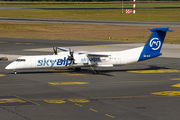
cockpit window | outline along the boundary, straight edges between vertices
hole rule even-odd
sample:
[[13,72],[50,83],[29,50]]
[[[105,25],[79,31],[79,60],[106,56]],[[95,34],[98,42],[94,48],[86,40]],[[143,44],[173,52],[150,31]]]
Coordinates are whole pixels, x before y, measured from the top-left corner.
[[25,62],[27,60],[23,59],[17,59],[16,62]]

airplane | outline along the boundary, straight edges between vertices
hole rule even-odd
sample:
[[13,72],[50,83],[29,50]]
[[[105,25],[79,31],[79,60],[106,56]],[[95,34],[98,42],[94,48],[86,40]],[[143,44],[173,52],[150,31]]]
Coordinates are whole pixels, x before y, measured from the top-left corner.
[[[99,72],[94,68],[99,67],[110,67],[126,65],[134,63],[163,55],[160,53],[163,43],[165,37],[167,32],[171,32],[174,30],[169,30],[169,28],[154,28],[149,30],[153,33],[152,34],[151,36],[148,40],[144,46],[130,49],[122,51],[108,52],[93,52],[79,51],[75,51],[61,47],[53,47],[54,53],[55,54],[49,55],[44,55],[28,56],[24,56],[20,57],[16,60],[4,68],[7,70],[13,70],[14,74],[17,74],[17,70],[33,69],[37,69],[50,68],[55,69],[64,67],[67,68],[73,68],[77,71],[80,71],[82,67],[89,67],[93,70],[93,74],[97,74]],[[57,49],[64,51],[62,52],[57,52]]]

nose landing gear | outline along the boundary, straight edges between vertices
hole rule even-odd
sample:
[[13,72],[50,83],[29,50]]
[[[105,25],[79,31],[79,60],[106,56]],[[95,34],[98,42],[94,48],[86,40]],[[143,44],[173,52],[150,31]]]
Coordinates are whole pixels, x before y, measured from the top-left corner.
[[14,69],[13,71],[16,76],[17,72],[16,69],[15,71]]

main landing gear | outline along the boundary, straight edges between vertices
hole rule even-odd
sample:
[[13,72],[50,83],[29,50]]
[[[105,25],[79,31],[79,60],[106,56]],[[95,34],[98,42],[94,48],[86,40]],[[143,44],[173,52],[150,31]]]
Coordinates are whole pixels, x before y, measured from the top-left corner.
[[95,70],[95,66],[90,66],[93,71],[93,74],[98,74],[98,72],[99,71]]
[[[98,74],[98,72],[99,71],[95,70],[95,66],[90,66],[93,71],[93,74]],[[74,68],[75,71],[81,71],[81,70],[80,66],[79,68]]]
[[75,71],[81,71],[81,70],[80,66],[79,68],[75,68]]

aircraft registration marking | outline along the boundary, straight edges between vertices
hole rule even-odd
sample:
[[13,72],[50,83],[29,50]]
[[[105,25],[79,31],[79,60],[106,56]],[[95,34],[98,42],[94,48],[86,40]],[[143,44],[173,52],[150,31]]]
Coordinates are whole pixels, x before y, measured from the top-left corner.
[[69,85],[82,84],[89,84],[89,82],[48,82],[48,84],[55,85]]
[[4,74],[0,74],[0,77],[6,76]]
[[161,92],[155,92],[150,94],[153,94],[158,95],[171,96],[179,96],[180,95],[180,91],[163,91]]
[[127,71],[127,72],[140,73],[180,73],[180,70],[172,69],[162,69],[160,70],[146,70],[132,71]]

